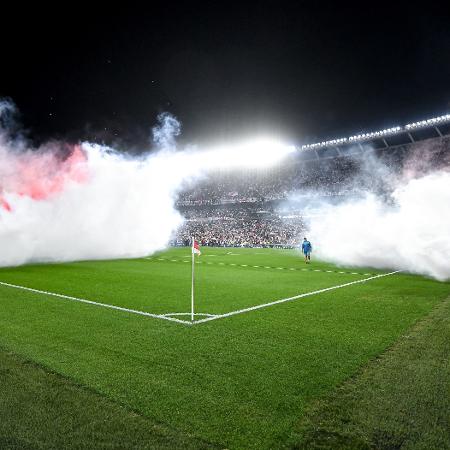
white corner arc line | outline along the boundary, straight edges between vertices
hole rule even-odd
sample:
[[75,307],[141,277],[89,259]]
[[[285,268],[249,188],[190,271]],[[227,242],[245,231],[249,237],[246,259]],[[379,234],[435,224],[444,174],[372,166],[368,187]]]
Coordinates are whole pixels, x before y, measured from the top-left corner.
[[[191,312],[186,312],[188,313],[167,313],[160,315],[164,317],[177,316],[191,316]],[[202,313],[194,313],[194,316],[201,316],[212,317],[216,317],[216,314]],[[190,324],[193,322],[189,322]]]
[[378,275],[334,286],[318,290],[297,295],[297,296],[290,297],[259,305],[230,312],[203,319],[197,320],[193,322],[194,325],[228,317],[264,308],[278,304],[287,302],[295,300],[301,298],[310,296],[329,291],[338,289],[352,285],[362,283],[375,279],[392,275],[401,272],[401,270],[397,270],[392,272]]
[[155,318],[161,319],[184,324],[187,325],[192,325],[192,322],[178,319],[171,317],[167,317],[163,315],[148,313],[146,312],[108,304],[75,297],[55,293],[12,284],[4,282],[0,282],[0,285],[32,292],[56,297],[64,299],[98,306],[117,310],[134,314]]

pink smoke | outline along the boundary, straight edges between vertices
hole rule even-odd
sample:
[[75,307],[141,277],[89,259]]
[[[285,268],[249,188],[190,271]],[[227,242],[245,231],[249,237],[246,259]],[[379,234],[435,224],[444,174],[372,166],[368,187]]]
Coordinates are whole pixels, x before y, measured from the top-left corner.
[[10,203],[5,199],[5,195],[12,194],[29,197],[35,200],[44,200],[63,191],[67,183],[85,183],[88,178],[87,159],[86,154],[80,145],[64,145],[64,154],[62,158],[60,149],[56,150],[52,148],[42,149],[34,152],[28,151],[23,153],[1,152],[0,157],[0,171],[1,175],[0,194],[0,207],[8,211],[13,211]]

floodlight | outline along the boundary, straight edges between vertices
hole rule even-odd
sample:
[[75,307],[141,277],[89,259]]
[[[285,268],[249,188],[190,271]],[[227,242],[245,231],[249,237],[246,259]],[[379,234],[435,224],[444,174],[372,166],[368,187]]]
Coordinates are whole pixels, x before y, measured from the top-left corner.
[[212,168],[241,168],[239,167],[258,168],[269,167],[282,159],[289,154],[295,151],[295,147],[283,143],[270,138],[258,138],[258,139],[247,141],[233,145],[226,145],[215,148],[206,152],[201,152],[202,165]]

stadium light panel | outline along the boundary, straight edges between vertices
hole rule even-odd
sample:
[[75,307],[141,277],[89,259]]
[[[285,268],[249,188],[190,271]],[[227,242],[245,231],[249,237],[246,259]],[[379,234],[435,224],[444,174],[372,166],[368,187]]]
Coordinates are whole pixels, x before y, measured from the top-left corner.
[[350,143],[363,141],[375,138],[378,138],[399,133],[403,131],[403,128],[399,126],[389,128],[373,132],[366,133],[362,133],[346,138],[339,138],[310,144],[306,144],[301,146],[301,150],[317,149],[332,146],[336,146],[350,142]]
[[348,138],[348,141],[353,142],[354,142],[375,138],[377,138],[394,134],[401,132],[402,128],[403,127],[397,126],[373,132],[365,133],[360,134],[352,136]]
[[347,138],[336,138],[338,139],[334,139],[318,143],[302,145],[301,149],[303,150],[307,149],[311,149],[338,145],[347,142]]
[[409,130],[431,126],[443,123],[450,122],[450,114],[445,114],[447,115],[444,115],[416,122],[411,123],[406,125],[404,129]]

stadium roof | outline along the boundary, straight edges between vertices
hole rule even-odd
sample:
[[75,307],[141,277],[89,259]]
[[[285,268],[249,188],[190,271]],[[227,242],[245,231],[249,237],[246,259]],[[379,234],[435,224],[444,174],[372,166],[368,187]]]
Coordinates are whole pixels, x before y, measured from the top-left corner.
[[362,133],[348,137],[342,137],[315,143],[302,145],[298,150],[316,150],[329,147],[338,147],[342,145],[357,144],[364,142],[371,141],[375,139],[382,139],[386,146],[390,146],[386,141],[387,137],[395,135],[406,134],[410,142],[414,142],[417,140],[421,140],[421,138],[416,139],[411,133],[418,130],[426,128],[433,128],[436,132],[438,137],[448,133],[440,131],[439,126],[450,123],[450,114],[446,114],[444,115],[407,124],[403,126],[396,126],[372,132]]

